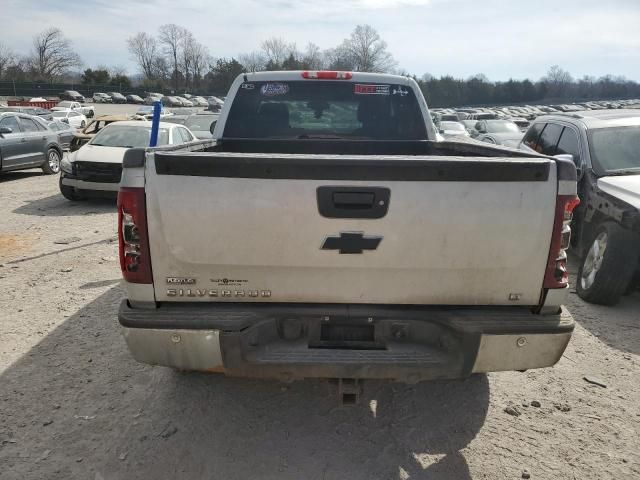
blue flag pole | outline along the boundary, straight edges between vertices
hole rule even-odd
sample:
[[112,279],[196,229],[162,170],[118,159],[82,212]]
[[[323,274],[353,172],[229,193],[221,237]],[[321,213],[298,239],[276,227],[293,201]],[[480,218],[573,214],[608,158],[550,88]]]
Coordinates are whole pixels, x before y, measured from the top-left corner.
[[153,112],[151,133],[149,146],[153,147],[157,146],[159,127],[160,119],[160,115],[162,106],[160,101],[156,101],[154,104]]

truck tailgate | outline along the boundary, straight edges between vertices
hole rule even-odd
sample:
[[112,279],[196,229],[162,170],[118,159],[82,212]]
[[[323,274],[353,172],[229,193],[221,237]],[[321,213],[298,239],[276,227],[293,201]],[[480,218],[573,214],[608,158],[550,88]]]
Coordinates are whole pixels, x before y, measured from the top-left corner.
[[555,161],[541,158],[493,158],[414,156],[401,157],[158,152],[146,162],[146,203],[156,301],[350,303],[459,305],[535,305],[539,302],[554,220],[557,186]]

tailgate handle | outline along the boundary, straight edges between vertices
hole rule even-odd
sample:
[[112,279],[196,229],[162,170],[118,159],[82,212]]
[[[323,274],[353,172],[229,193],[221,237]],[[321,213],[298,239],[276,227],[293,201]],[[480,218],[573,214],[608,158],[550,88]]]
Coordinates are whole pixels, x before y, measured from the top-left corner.
[[352,208],[356,209],[363,208],[372,208],[375,198],[375,194],[372,192],[333,192],[333,203],[336,208]]
[[323,216],[329,218],[367,218],[372,219],[384,217],[387,213],[390,199],[390,189],[383,187],[322,186],[317,188],[317,200],[319,213]]

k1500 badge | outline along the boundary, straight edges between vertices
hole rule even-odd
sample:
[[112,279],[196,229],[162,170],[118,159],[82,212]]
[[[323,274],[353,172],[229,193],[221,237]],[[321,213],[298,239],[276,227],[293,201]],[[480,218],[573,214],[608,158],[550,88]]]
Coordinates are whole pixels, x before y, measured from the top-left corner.
[[271,297],[271,290],[228,290],[206,289],[180,289],[167,289],[167,296],[172,297],[224,297],[228,298],[232,297],[237,298],[243,298],[247,297],[254,298],[267,298]]

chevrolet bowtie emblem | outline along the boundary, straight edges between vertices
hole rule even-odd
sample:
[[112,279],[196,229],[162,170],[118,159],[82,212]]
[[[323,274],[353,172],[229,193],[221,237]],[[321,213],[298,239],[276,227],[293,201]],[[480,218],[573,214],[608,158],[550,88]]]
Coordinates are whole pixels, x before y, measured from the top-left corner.
[[321,247],[322,250],[339,250],[339,254],[362,254],[364,250],[376,250],[383,238],[382,236],[365,236],[363,232],[341,232],[339,236],[327,236]]

